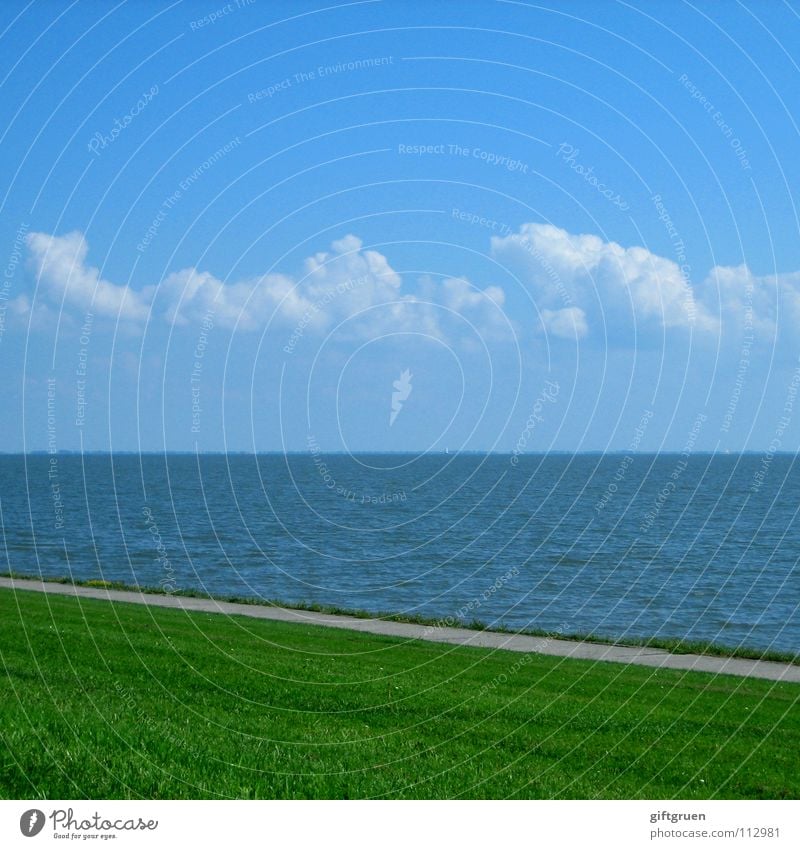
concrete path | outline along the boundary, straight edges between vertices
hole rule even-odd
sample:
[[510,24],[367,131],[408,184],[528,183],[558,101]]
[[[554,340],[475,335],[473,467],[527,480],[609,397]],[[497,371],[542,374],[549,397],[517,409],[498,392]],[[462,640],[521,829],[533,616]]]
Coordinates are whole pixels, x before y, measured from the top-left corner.
[[600,644],[457,628],[432,626],[327,614],[277,607],[231,603],[208,599],[141,593],[19,579],[0,578],[0,588],[41,592],[69,596],[209,613],[218,613],[293,623],[339,628],[406,639],[418,639],[442,643],[524,652],[596,661],[605,661],[679,670],[689,670],[800,683],[800,666],[767,661],[685,654],[671,654],[665,650]]

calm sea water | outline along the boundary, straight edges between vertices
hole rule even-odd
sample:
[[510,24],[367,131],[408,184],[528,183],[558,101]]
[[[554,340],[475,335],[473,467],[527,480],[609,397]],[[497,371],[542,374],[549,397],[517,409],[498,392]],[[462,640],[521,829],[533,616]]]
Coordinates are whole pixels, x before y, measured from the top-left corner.
[[638,455],[521,456],[516,467],[507,456],[305,455],[31,456],[0,456],[3,571],[106,580],[346,607],[483,621],[494,625],[592,633],[609,637],[662,636],[708,639],[729,645],[800,651],[800,466],[794,457]]

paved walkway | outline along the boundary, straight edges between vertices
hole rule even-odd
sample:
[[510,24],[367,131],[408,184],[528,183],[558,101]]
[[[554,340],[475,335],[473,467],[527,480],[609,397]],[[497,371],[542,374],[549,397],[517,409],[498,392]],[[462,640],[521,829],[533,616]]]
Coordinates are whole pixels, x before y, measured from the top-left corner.
[[554,656],[683,670],[689,670],[800,683],[800,666],[769,661],[687,654],[673,654],[661,649],[619,646],[456,628],[431,626],[382,620],[365,619],[277,607],[231,603],[209,599],[141,593],[19,579],[0,578],[0,588],[41,592],[62,595],[193,611],[245,616],[254,618],[346,629],[400,638],[523,652],[532,652]]

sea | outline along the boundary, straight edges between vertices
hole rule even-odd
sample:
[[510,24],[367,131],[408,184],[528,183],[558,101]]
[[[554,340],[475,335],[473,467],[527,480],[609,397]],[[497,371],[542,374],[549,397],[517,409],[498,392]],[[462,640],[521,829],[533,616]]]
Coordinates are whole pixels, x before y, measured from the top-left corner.
[[800,467],[794,455],[568,454],[527,455],[471,454],[326,454],[318,451],[306,454],[33,454],[0,456],[0,571],[157,587],[168,593],[183,590],[427,617],[447,624],[480,622],[491,627],[592,635],[611,639],[660,637],[712,642],[727,646],[800,652]]

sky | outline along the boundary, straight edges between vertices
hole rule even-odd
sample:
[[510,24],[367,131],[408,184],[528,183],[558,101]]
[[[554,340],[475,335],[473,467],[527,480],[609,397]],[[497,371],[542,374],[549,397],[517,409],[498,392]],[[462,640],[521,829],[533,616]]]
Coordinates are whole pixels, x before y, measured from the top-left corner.
[[796,451],[800,442],[800,241],[798,237],[800,7],[784,2],[350,2],[20,2],[5,0],[0,21],[0,151],[0,359],[3,383],[0,450],[168,451]]

